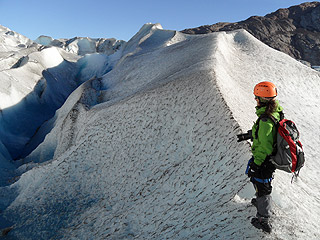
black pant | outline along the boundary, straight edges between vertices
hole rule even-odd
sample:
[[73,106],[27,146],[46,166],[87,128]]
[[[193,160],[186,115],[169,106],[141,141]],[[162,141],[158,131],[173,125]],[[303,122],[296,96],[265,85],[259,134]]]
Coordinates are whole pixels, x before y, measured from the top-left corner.
[[260,197],[271,194],[272,190],[271,181],[266,183],[261,183],[257,181],[256,181],[253,179],[251,179],[251,181],[254,185],[256,192],[256,196],[259,197]]
[[255,187],[257,194],[255,194],[259,197],[271,194],[272,190],[271,181],[273,177],[273,174],[276,168],[275,167],[269,160],[270,159],[266,159],[255,173],[255,174],[251,179],[251,180],[255,186]]

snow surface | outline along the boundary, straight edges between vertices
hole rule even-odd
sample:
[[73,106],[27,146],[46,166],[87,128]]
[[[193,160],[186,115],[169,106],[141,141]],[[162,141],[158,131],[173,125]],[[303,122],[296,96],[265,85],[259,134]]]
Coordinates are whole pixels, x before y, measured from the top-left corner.
[[[320,195],[316,177],[319,173],[319,163],[320,131],[316,120],[319,115],[319,90],[320,73],[279,52],[268,47],[243,30],[191,36],[168,30],[163,30],[159,24],[147,24],[115,55],[92,55],[78,68],[83,84],[71,93],[54,117],[41,126],[37,133],[46,138],[30,155],[20,160],[20,164],[14,173],[21,176],[9,185],[0,188],[0,205],[3,212],[0,221],[1,226],[14,224],[14,229],[7,235],[13,239],[303,239],[319,239]],[[253,188],[244,174],[246,164],[250,156],[249,142],[238,143],[235,136],[242,131],[248,131],[256,119],[253,86],[264,79],[274,82],[279,87],[279,101],[284,108],[287,117],[295,121],[299,127],[307,161],[298,179],[291,184],[291,175],[277,170],[273,186],[274,214],[272,221],[274,230],[269,236],[251,226],[250,219],[257,212],[250,204]],[[0,149],[4,160],[8,157],[5,147],[0,144]],[[106,75],[100,76],[93,74],[86,75],[91,71]]]

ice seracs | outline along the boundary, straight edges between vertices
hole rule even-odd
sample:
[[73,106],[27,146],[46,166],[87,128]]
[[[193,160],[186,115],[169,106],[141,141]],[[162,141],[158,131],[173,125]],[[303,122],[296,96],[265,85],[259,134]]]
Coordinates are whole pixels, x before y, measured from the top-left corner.
[[54,46],[62,48],[68,52],[82,56],[86,54],[99,53],[109,55],[113,54],[119,50],[120,50],[125,46],[126,42],[122,40],[117,40],[113,38],[108,39],[104,38],[77,37],[70,39],[54,39],[48,36],[40,36],[34,41],[40,44],[46,46]]
[[11,30],[10,29],[0,25],[0,53],[14,51],[20,50],[20,49],[29,47],[34,44],[33,41],[22,35]]

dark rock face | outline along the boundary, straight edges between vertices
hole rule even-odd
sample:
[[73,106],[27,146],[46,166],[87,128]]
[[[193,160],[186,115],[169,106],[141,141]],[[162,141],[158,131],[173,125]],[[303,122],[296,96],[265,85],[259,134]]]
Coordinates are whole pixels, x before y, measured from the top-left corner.
[[283,52],[297,59],[309,62],[313,65],[320,65],[320,2],[309,2],[285,9],[280,9],[263,17],[257,16],[253,16],[243,21],[235,23],[219,23],[212,25],[207,25],[196,28],[183,30],[182,33],[193,34],[203,34],[220,31],[230,31],[238,29],[245,29],[258,39],[273,48]]

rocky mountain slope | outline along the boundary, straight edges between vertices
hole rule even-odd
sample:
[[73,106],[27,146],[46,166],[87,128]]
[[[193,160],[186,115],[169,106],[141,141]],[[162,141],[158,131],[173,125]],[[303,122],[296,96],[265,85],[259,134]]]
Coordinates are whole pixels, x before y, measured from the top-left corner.
[[202,26],[195,28],[182,30],[183,33],[192,34],[202,34],[220,31],[230,31],[238,29],[244,29],[261,41],[273,48],[283,52],[297,59],[306,61],[314,65],[320,65],[320,2],[308,2],[285,9],[280,9],[263,17],[259,16],[253,16],[244,21],[233,23],[218,23],[211,25]]

